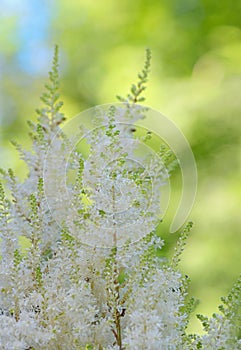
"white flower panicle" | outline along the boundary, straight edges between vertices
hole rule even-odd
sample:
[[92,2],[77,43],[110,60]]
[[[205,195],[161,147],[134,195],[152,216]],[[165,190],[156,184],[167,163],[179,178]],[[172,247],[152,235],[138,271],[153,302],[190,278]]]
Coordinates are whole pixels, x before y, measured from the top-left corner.
[[94,108],[90,114],[94,115],[89,128],[77,125],[77,134],[69,135],[60,126],[66,118],[59,112],[63,102],[59,102],[58,52],[56,48],[47,91],[42,97],[45,107],[37,111],[39,117],[36,124],[29,122],[33,144],[31,151],[25,151],[19,145],[15,145],[28,166],[29,174],[23,182],[19,181],[12,171],[1,170],[0,199],[0,350],[57,350],[61,349],[80,350],[173,350],[192,349],[235,350],[240,348],[240,279],[220,308],[222,314],[213,316],[210,320],[199,315],[205,331],[205,335],[191,335],[186,332],[190,314],[195,303],[187,295],[187,279],[178,271],[178,264],[191,224],[187,225],[181,234],[171,263],[160,254],[164,243],[155,230],[163,217],[163,194],[170,172],[177,161],[164,142],[155,153],[151,147],[152,134],[147,130],[137,128],[135,122],[145,117],[147,109],[136,104],[144,99],[140,96],[145,88],[150,66],[150,53],[148,49],[146,62],[137,84],[132,86],[131,93],[118,104]]

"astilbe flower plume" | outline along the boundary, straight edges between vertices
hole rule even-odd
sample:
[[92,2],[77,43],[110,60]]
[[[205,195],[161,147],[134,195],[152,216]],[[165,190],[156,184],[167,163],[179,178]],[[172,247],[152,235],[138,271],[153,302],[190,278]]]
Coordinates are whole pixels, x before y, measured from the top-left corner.
[[[32,149],[28,151],[22,149],[20,145],[14,144],[30,170],[27,177],[22,183],[11,170],[1,170],[0,197],[0,235],[1,239],[0,284],[0,350],[57,350],[61,349],[80,350],[109,349],[128,350],[234,349],[238,349],[240,345],[240,320],[237,316],[240,305],[240,279],[220,309],[222,313],[209,319],[199,315],[205,331],[205,335],[189,335],[186,331],[190,314],[195,302],[187,296],[187,278],[179,272],[178,263],[191,223],[181,233],[172,261],[168,262],[158,257],[164,243],[154,230],[161,218],[156,214],[160,206],[160,194],[176,159],[170,160],[170,153],[163,144],[159,153],[162,158],[155,157],[147,161],[145,170],[141,165],[142,155],[136,155],[137,147],[133,133],[135,120],[145,117],[145,109],[136,104],[142,100],[150,66],[150,53],[148,49],[146,62],[137,84],[132,86],[127,98],[119,98],[123,103],[100,110],[96,109],[95,122],[102,125],[86,135],[89,152],[88,158],[73,148],[72,143],[60,128],[66,117],[59,112],[63,103],[59,101],[58,50],[56,46],[52,70],[49,75],[50,81],[42,98],[45,107],[38,110],[38,123],[29,122]],[[66,185],[65,179],[60,176],[67,163],[76,176]],[[148,133],[142,137],[144,143],[150,137]],[[20,242],[23,237],[27,243],[23,246]],[[46,154],[50,165],[46,168]],[[134,157],[141,162],[130,162]],[[50,200],[55,197],[58,191],[58,200]]]

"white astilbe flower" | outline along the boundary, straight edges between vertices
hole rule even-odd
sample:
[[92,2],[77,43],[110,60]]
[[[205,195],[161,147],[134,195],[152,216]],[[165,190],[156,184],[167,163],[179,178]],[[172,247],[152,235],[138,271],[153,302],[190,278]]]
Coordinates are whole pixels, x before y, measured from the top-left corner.
[[1,350],[24,350],[30,347],[35,347],[33,348],[37,350],[44,349],[49,349],[47,346],[52,336],[48,329],[42,326],[33,313],[23,311],[20,316],[18,320],[10,316],[1,315],[0,320],[0,346]]
[[[240,305],[240,280],[225,301],[222,310],[223,316],[217,315],[209,320],[203,316],[199,316],[205,331],[205,335],[189,335],[186,331],[190,314],[196,302],[187,299],[187,281],[178,270],[179,259],[192,224],[187,225],[181,233],[172,259],[170,263],[162,252],[164,241],[154,232],[164,213],[162,197],[173,163],[167,163],[171,153],[163,143],[156,154],[148,145],[151,133],[144,129],[138,131],[134,123],[145,117],[147,109],[135,104],[142,101],[141,92],[145,89],[150,62],[150,53],[147,49],[147,59],[137,85],[133,85],[127,99],[120,98],[122,104],[97,107],[87,112],[87,117],[93,118],[79,128],[75,126],[61,130],[59,125],[66,119],[59,111],[62,103],[58,101],[58,57],[56,48],[50,80],[42,97],[45,107],[37,111],[39,116],[36,124],[29,122],[33,144],[30,151],[23,150],[19,145],[15,145],[30,169],[27,177],[21,184],[11,169],[7,172],[0,169],[1,178],[0,187],[0,350],[206,350],[237,350],[240,346],[237,316]],[[78,147],[78,137],[86,138],[85,152],[81,153]],[[135,134],[141,133],[140,141]],[[70,135],[64,132],[70,130]]]
[[217,349],[228,350],[237,350],[241,349],[240,342],[235,335],[234,328],[233,324],[231,323],[229,319],[225,318],[224,315],[214,314],[212,318],[209,321],[208,329],[206,334],[201,337],[201,342],[204,350],[210,350]]
[[157,269],[151,277],[147,277],[143,284],[136,288],[131,297],[131,301],[127,315],[128,318],[126,330],[124,332],[124,343],[127,349],[143,349],[156,350],[161,349],[165,350],[177,349],[181,348],[182,341],[181,334],[185,317],[180,311],[180,309],[184,302],[184,298],[180,290],[182,286],[181,275],[170,270],[161,269]]

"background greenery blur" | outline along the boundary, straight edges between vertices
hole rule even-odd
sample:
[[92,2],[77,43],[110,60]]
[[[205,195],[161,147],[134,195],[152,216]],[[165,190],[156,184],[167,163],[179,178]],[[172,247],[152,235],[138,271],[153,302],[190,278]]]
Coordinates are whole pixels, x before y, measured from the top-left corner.
[[[101,0],[54,0],[50,1],[26,0],[0,0],[0,120],[1,126],[0,141],[1,151],[0,155],[1,167],[12,167],[19,174],[24,174],[24,168],[9,140],[14,139],[28,147],[26,120],[36,118],[33,110],[41,105],[39,98],[51,64],[53,49],[56,43],[60,46],[61,82],[62,98],[65,102],[64,111],[68,117],[72,117],[81,111],[95,105],[114,101],[116,94],[125,95],[143,64],[145,48],[150,47],[153,55],[152,70],[148,87],[146,104],[160,111],[174,121],[181,129],[191,144],[197,163],[199,178],[197,198],[191,216],[195,223],[182,262],[182,270],[191,277],[192,283],[190,293],[202,300],[195,312],[210,314],[216,311],[220,296],[227,293],[240,272],[241,220],[240,144],[241,80],[241,0],[133,0]],[[177,234],[169,235],[167,231],[170,223],[164,222],[160,229],[167,242],[167,247],[172,249]],[[198,321],[192,320],[192,330],[200,330]]]

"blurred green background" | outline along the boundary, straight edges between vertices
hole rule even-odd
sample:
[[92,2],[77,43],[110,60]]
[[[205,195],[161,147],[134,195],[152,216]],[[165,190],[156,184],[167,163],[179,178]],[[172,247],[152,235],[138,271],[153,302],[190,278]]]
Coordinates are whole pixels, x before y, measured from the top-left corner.
[[[69,118],[85,109],[98,104],[113,102],[117,94],[125,95],[143,64],[146,46],[151,48],[153,57],[146,104],[163,113],[177,124],[191,144],[197,163],[199,179],[196,201],[190,217],[195,224],[182,260],[182,270],[192,278],[190,293],[202,300],[195,312],[209,315],[216,311],[220,296],[226,294],[240,273],[241,223],[240,139],[241,111],[241,0],[131,0],[95,0],[49,0],[0,0],[0,120],[1,126],[0,141],[1,151],[0,155],[1,167],[12,167],[19,174],[24,174],[24,168],[9,141],[14,139],[28,147],[26,120],[36,118],[34,110],[42,104],[38,101],[51,64],[54,45],[58,44],[60,48],[61,91],[64,102],[64,111]],[[164,222],[160,229],[167,242],[167,248],[171,250],[178,235],[166,233],[170,223]],[[200,331],[199,322],[193,318],[191,330]]]

